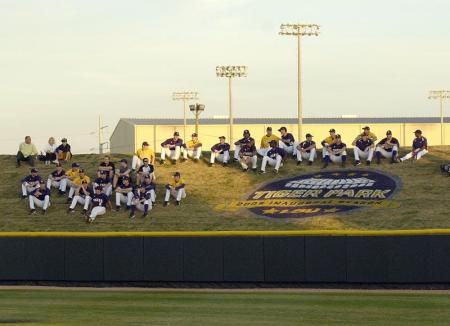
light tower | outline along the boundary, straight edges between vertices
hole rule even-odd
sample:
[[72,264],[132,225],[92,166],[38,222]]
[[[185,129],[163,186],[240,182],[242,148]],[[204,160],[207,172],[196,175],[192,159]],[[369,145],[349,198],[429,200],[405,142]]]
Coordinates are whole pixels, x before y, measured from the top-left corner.
[[440,101],[440,117],[441,137],[441,145],[445,145],[444,125],[444,109],[443,104],[445,99],[450,99],[450,91],[448,90],[433,90],[429,92],[429,94],[428,98],[431,99],[439,99]]
[[183,139],[186,139],[186,132],[187,106],[187,102],[190,100],[198,100],[198,92],[186,91],[182,92],[173,92],[172,97],[173,100],[175,101],[179,100],[183,101],[183,123],[184,127],[183,134]]

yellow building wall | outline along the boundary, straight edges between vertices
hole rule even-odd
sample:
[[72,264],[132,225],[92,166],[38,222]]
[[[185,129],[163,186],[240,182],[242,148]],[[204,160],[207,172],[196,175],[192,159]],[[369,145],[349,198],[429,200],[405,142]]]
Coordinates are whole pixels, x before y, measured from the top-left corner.
[[[439,123],[420,123],[410,124],[396,123],[386,124],[368,124],[379,140],[385,137],[386,130],[391,130],[393,134],[399,141],[402,146],[411,147],[415,129],[421,129],[430,146],[441,145],[441,129]],[[160,144],[165,140],[172,137],[174,132],[178,131],[183,139],[183,125],[161,125],[157,126],[149,125],[137,125],[135,129],[135,139],[130,139],[134,144],[135,149],[140,148],[143,141],[147,141],[156,152],[160,152]],[[342,135],[342,139],[350,148],[352,142],[366,124],[348,123],[350,124],[305,124],[303,128],[304,134],[311,133],[320,148],[320,143],[328,134],[329,129],[334,128],[338,134]],[[217,142],[219,136],[226,136],[228,143],[229,125],[199,125],[199,139],[203,142],[203,151],[207,151]],[[260,141],[266,130],[267,124],[262,124],[244,125],[234,125],[233,134],[234,141],[241,138],[243,130],[247,129],[251,131],[251,135],[256,141],[257,147],[259,147]],[[271,125],[275,134],[279,135],[278,128],[285,126],[297,139],[297,125],[277,125]],[[450,145],[450,128],[449,124],[445,124],[444,145]],[[195,130],[195,126],[188,124],[186,132],[188,141],[191,135]]]

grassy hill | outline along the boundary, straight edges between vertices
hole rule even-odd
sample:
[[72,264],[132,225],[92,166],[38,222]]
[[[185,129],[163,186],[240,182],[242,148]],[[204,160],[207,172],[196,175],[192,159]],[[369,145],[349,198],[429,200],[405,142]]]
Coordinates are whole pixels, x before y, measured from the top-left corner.
[[[318,161],[312,166],[296,166],[295,160],[289,160],[277,175],[270,173],[261,175],[250,172],[242,173],[236,163],[225,168],[219,165],[210,168],[205,161],[195,163],[191,161],[174,165],[168,164],[156,167],[157,179],[157,205],[150,213],[151,218],[143,219],[138,215],[136,219],[130,220],[125,212],[108,212],[93,224],[87,225],[79,213],[70,215],[66,213],[67,206],[65,198],[53,196],[51,208],[46,216],[38,215],[28,216],[28,201],[20,199],[20,180],[29,173],[29,167],[24,164],[21,168],[15,168],[14,156],[0,156],[0,163],[2,167],[0,174],[0,231],[180,231],[231,230],[294,230],[317,229],[399,229],[450,228],[450,220],[447,215],[450,210],[449,190],[450,179],[440,174],[439,164],[450,160],[449,148],[434,148],[421,160],[416,162],[391,165],[384,160],[380,166],[372,165],[370,169],[379,169],[399,177],[402,181],[402,187],[394,199],[401,207],[397,209],[367,209],[302,219],[286,219],[280,220],[259,218],[247,211],[227,212],[216,210],[216,205],[234,200],[238,200],[267,181],[289,177],[304,173],[318,172],[322,164]],[[188,195],[181,206],[162,207],[164,184],[168,182],[175,171],[180,171],[187,184],[186,188]],[[96,168],[101,159],[100,155],[78,155],[73,158],[83,166],[91,177],[95,175]],[[41,176],[47,176],[54,168],[38,163]],[[124,156],[113,156],[113,161],[117,161]]]

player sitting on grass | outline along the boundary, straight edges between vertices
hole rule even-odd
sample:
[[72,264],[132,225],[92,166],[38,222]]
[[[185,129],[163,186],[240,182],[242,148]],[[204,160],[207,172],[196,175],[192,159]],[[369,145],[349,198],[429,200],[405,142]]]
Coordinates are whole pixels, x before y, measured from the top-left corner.
[[110,157],[109,156],[105,156],[103,159],[103,162],[100,163],[98,169],[99,170],[107,173],[109,178],[111,179],[114,177],[115,169],[115,164],[110,161]]
[[270,126],[266,128],[266,135],[264,135],[261,139],[260,147],[257,151],[258,154],[264,157],[268,150],[269,151],[271,147],[270,145],[270,142],[274,140],[277,141],[277,144],[280,140],[280,138],[272,133],[272,126],[271,128]]
[[281,128],[277,130],[281,133],[281,138],[279,142],[279,147],[285,150],[286,153],[291,154],[296,157],[296,145],[294,136],[290,133],[287,132],[287,128],[285,127],[281,127]]
[[145,159],[144,157],[143,164],[139,169],[136,176],[136,184],[141,184],[143,181],[145,176],[153,175],[152,176],[152,178],[155,178],[154,170],[154,166],[150,164],[149,165],[149,161],[146,157]]
[[239,161],[240,154],[241,148],[248,144],[253,145],[255,144],[255,140],[251,137],[250,136],[250,131],[248,130],[244,130],[243,133],[243,138],[234,143],[235,147],[234,156],[234,161],[237,162]]
[[211,146],[211,150],[210,167],[211,165],[212,167],[215,162],[215,158],[216,159],[220,162],[222,162],[223,166],[226,166],[229,160],[230,156],[230,146],[229,144],[225,142],[225,136],[220,136],[219,139],[219,143],[215,144],[212,148]]
[[42,180],[40,176],[38,175],[38,171],[36,168],[32,168],[30,173],[31,174],[22,179],[21,190],[22,188],[22,197],[23,199],[27,198],[27,196],[37,188],[38,188],[41,180]]
[[297,146],[296,151],[297,161],[297,165],[300,165],[303,159],[308,160],[308,165],[312,165],[313,162],[316,156],[316,144],[312,139],[312,135],[308,133],[307,135],[306,133],[306,140],[302,142]]
[[129,218],[135,218],[136,214],[136,209],[142,211],[143,213],[143,218],[146,218],[148,216],[148,212],[152,209],[152,203],[151,205],[150,195],[146,193],[146,190],[144,186],[139,186],[139,188],[134,192],[134,196],[132,202],[130,214]]
[[282,166],[282,162],[283,160],[286,156],[286,152],[278,146],[278,141],[273,139],[270,143],[270,148],[266,153],[263,158],[261,166],[261,170],[260,173],[266,173],[265,169],[267,164],[274,167],[274,173],[278,173],[280,166]]
[[153,151],[149,146],[148,142],[144,141],[141,148],[137,150],[135,155],[133,156],[132,161],[132,171],[136,171],[137,170],[143,165],[144,159],[147,159],[150,164],[154,165],[155,161],[155,155]]
[[50,205],[50,191],[51,190],[47,189],[46,184],[44,180],[40,180],[39,187],[32,191],[29,197],[30,216],[36,213],[36,206],[42,208],[42,214],[45,215],[47,210]]
[[326,168],[330,162],[339,163],[341,163],[341,167],[345,167],[347,157],[346,148],[346,144],[341,141],[341,137],[339,134],[334,137],[336,137],[335,142],[331,145],[327,147],[327,154],[324,158],[324,164],[322,168]]
[[179,133],[175,132],[172,138],[167,139],[167,140],[162,143],[161,144],[161,159],[160,164],[164,164],[166,156],[167,156],[171,159],[173,164],[177,164],[176,163],[180,156],[181,150],[182,145],[183,147],[183,140],[179,137]]
[[73,213],[75,212],[75,208],[78,203],[82,205],[83,207],[82,215],[86,215],[87,212],[89,208],[90,202],[94,195],[92,188],[91,189],[86,181],[82,181],[82,184],[80,188],[76,190],[75,195],[69,207],[68,212],[69,213]]
[[336,142],[336,133],[335,129],[330,129],[329,132],[329,136],[324,139],[321,143],[322,147],[323,147],[322,152],[323,157],[324,159],[327,154],[328,156],[328,150],[330,146]]
[[65,138],[64,137],[61,141],[61,145],[58,146],[56,150],[56,151],[58,158],[59,161],[66,161],[66,162],[70,160],[72,156],[71,150],[71,146],[67,143],[67,139]]
[[115,190],[116,194],[116,206],[115,211],[119,211],[122,203],[126,203],[126,209],[128,210],[131,206],[132,201],[133,197],[133,192],[134,188],[132,184],[130,179],[128,177],[124,177],[121,183],[117,186]]
[[104,215],[106,212],[106,206],[109,206],[110,210],[111,208],[111,204],[108,197],[102,192],[103,190],[101,186],[97,186],[99,187],[96,187],[90,205],[90,212],[85,216],[88,216],[86,220],[86,222],[91,223],[95,221],[96,217],[100,215]]
[[253,142],[249,142],[244,145],[240,148],[239,155],[240,160],[239,161],[241,165],[243,172],[244,172],[248,171],[248,167],[250,163],[252,165],[252,169],[255,173],[257,169],[257,153],[256,148]]
[[74,162],[75,163],[72,163],[71,167],[72,168],[67,171],[66,172],[66,178],[65,176],[66,182],[66,187],[70,187],[69,188],[73,186],[73,183],[74,179],[78,177],[80,168],[79,170],[80,165],[79,164]]
[[170,196],[173,196],[176,200],[176,205],[180,205],[181,203],[181,199],[186,198],[185,184],[184,180],[181,178],[181,174],[179,172],[175,172],[172,181],[168,184],[166,185],[165,200],[163,206],[167,206],[169,203]]
[[381,163],[381,157],[389,158],[391,159],[391,163],[397,163],[397,158],[399,147],[399,142],[397,139],[392,136],[392,133],[389,129],[386,133],[386,137],[384,138],[377,144],[376,149],[376,163],[379,164]]
[[193,133],[191,137],[192,137],[190,141],[189,141],[184,144],[182,149],[183,153],[183,159],[186,160],[190,157],[196,162],[199,160],[202,152],[202,144],[198,137],[197,133]]
[[109,177],[107,172],[105,171],[98,171],[98,175],[100,175],[94,180],[93,187],[101,186],[103,189],[103,194],[104,192],[106,196],[110,197],[112,194],[112,183],[110,178]]
[[65,172],[60,163],[56,163],[56,169],[50,174],[47,180],[47,187],[50,191],[52,186],[53,187],[57,189],[60,196],[64,195],[66,190],[67,185],[67,181],[66,177]]
[[355,147],[353,148],[355,160],[354,165],[356,166],[361,164],[361,160],[359,159],[366,159],[366,165],[370,165],[373,157],[374,149],[374,144],[372,140],[366,134],[362,134],[361,138],[358,139],[355,144]]
[[152,202],[152,206],[155,206],[156,204],[156,185],[154,181],[155,179],[151,176],[153,176],[151,173],[150,175],[146,175],[144,178],[144,182],[139,186],[145,188],[147,195],[148,193]]
[[397,161],[402,162],[411,158],[418,160],[423,156],[428,153],[427,144],[427,140],[426,138],[422,136],[422,132],[421,130],[417,130],[413,133],[415,134],[415,138],[413,141],[412,147],[412,151]]
[[17,167],[20,167],[22,161],[28,162],[30,166],[34,167],[34,161],[35,157],[38,153],[38,152],[35,145],[31,142],[31,138],[30,136],[26,136],[25,138],[25,142],[24,142],[19,145],[19,149],[16,157]]
[[353,146],[355,146],[357,141],[363,137],[364,135],[374,143],[376,142],[377,138],[377,137],[374,133],[370,131],[370,127],[366,126],[363,129],[362,127],[363,132],[356,137],[352,143]]
[[86,173],[84,169],[79,169],[77,178],[75,177],[70,188],[67,201],[69,203],[71,203],[75,192],[77,189],[81,187],[83,181],[86,181],[89,185],[91,182],[90,177],[86,175]]
[[116,169],[113,181],[113,187],[114,189],[118,186],[117,185],[122,183],[124,178],[130,178],[131,170],[128,166],[128,163],[126,159],[122,159],[121,161],[120,159],[120,165],[119,169]]

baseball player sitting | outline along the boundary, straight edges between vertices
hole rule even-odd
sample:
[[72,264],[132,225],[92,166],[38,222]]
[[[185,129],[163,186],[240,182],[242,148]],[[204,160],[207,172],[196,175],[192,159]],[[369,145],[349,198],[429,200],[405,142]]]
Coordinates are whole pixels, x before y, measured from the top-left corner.
[[336,133],[335,129],[330,129],[329,132],[329,136],[324,139],[321,143],[321,144],[323,148],[322,151],[323,157],[324,159],[327,154],[328,156],[328,150],[330,146],[336,142]]
[[399,147],[399,142],[396,138],[392,137],[392,133],[389,129],[386,133],[386,137],[384,138],[377,144],[376,149],[376,163],[379,164],[381,163],[381,157],[389,158],[391,159],[391,163],[397,163],[397,158]]
[[108,177],[112,179],[114,175],[115,169],[115,164],[110,161],[110,157],[109,156],[105,156],[103,159],[103,162],[100,163],[98,169],[99,170],[107,173]]
[[145,188],[147,195],[148,193],[152,202],[152,206],[155,206],[156,204],[156,184],[154,181],[153,175],[151,174],[149,175],[144,176],[144,181],[140,186]]
[[253,172],[254,171],[255,173],[257,169],[257,157],[256,148],[254,144],[255,143],[249,142],[242,146],[239,152],[240,163],[243,171],[244,172],[248,171],[248,166],[251,162]]
[[253,145],[255,144],[255,140],[251,137],[250,136],[250,131],[248,130],[244,130],[243,133],[243,138],[234,143],[235,147],[234,156],[234,161],[239,161],[240,154],[241,148],[245,145],[249,144]]
[[421,130],[417,130],[413,133],[415,134],[415,139],[413,140],[412,151],[404,156],[404,157],[400,158],[399,162],[403,162],[411,158],[418,160],[423,156],[428,153],[427,144],[427,140],[426,138],[422,136],[422,132]]
[[211,150],[210,167],[211,165],[212,167],[215,162],[215,158],[216,159],[220,162],[222,162],[223,166],[226,166],[229,160],[230,156],[230,146],[229,144],[225,142],[225,136],[220,136],[219,139],[219,143],[215,144],[212,148],[211,146]]
[[263,136],[261,140],[260,148],[257,151],[258,154],[264,157],[266,153],[270,150],[271,146],[270,147],[270,142],[273,140],[277,141],[277,144],[280,140],[280,138],[272,133],[272,127],[267,127],[266,130],[266,135]]
[[287,132],[287,128],[285,127],[281,127],[281,128],[277,130],[281,133],[281,138],[279,142],[279,147],[285,150],[286,153],[291,154],[296,157],[296,145],[294,136],[290,133]]
[[133,155],[132,162],[132,171],[139,169],[139,167],[143,165],[144,158],[145,159],[147,159],[150,164],[154,165],[155,161],[155,155],[153,151],[149,146],[148,142],[144,141],[140,150],[139,148],[134,156]]
[[145,159],[144,157],[143,164],[139,169],[136,178],[136,184],[141,184],[144,179],[144,177],[149,175],[150,175],[150,173],[155,180],[154,166],[150,164],[149,165],[149,161],[146,157]]
[[67,139],[65,138],[64,137],[61,141],[62,144],[57,147],[56,151],[58,158],[58,160],[68,161],[70,160],[72,156],[71,151],[71,146],[67,143]]
[[286,152],[278,146],[278,141],[273,139],[270,143],[270,148],[266,153],[262,160],[261,168],[260,173],[266,173],[265,169],[267,164],[274,167],[274,173],[278,173],[280,166],[282,166],[282,162],[286,155]]
[[303,159],[308,160],[308,165],[312,165],[313,162],[316,156],[316,144],[312,139],[312,135],[308,133],[307,135],[306,133],[306,140],[297,145],[296,151],[297,161],[297,165],[300,165]]
[[41,208],[42,208],[42,212],[45,216],[47,210],[50,205],[50,191],[51,190],[47,189],[46,184],[44,180],[40,180],[38,188],[37,188],[30,193],[29,198],[30,215],[37,213],[35,207],[37,206]]
[[120,159],[120,164],[119,168],[115,170],[115,174],[113,180],[113,187],[114,189],[118,186],[117,185],[122,183],[124,177],[125,178],[130,178],[131,170],[132,169],[129,169],[127,160],[126,159],[122,159],[121,161]]
[[341,163],[341,167],[345,167],[346,160],[347,156],[346,149],[346,144],[341,141],[341,137],[338,133],[336,136],[335,134],[335,142],[327,147],[327,153],[325,157],[324,158],[324,164],[322,168],[326,168],[330,162],[339,163]]
[[110,178],[109,177],[107,172],[105,171],[99,171],[99,176],[94,180],[93,187],[95,188],[99,186],[101,186],[105,195],[109,197],[112,195],[112,183]]
[[170,196],[173,196],[176,200],[176,205],[180,205],[181,203],[181,199],[183,199],[186,197],[185,184],[184,180],[181,178],[181,174],[179,172],[175,172],[172,181],[168,184],[166,186],[165,198],[163,206],[167,206],[169,203]]
[[167,139],[167,140],[162,143],[161,144],[161,159],[160,164],[164,164],[166,156],[167,156],[171,159],[173,164],[177,164],[176,163],[180,156],[181,150],[182,145],[183,147],[183,141],[179,136],[179,132],[175,132],[172,138]]
[[197,133],[193,133],[191,137],[192,137],[191,140],[184,144],[182,148],[183,154],[183,159],[186,160],[190,157],[195,161],[198,161],[201,155],[202,149],[202,143],[199,141]]
[[66,178],[66,187],[72,187],[74,179],[79,176],[79,169],[80,165],[79,164],[74,162],[71,166],[71,169],[67,170],[65,176],[66,174],[65,180]]
[[370,131],[370,127],[368,126],[364,126],[366,127],[362,128],[363,132],[356,137],[352,143],[353,146],[355,146],[357,141],[360,139],[365,135],[366,135],[368,139],[370,139],[375,145],[376,139],[377,141],[377,136],[373,133]]
[[67,180],[65,174],[65,172],[60,163],[56,163],[56,170],[52,171],[47,180],[47,187],[50,191],[52,186],[58,190],[59,195],[64,195],[66,190],[67,184]]
[[119,211],[122,203],[126,203],[126,207],[127,211],[131,206],[133,197],[134,186],[131,184],[131,180],[127,177],[124,177],[121,184],[115,189],[116,195],[116,206],[115,211]]
[[90,205],[90,212],[85,216],[89,216],[86,221],[91,224],[94,220],[95,222],[96,217],[100,215],[104,215],[106,212],[106,208],[107,204],[111,209],[111,204],[108,197],[102,192],[103,190],[101,186],[99,186],[95,188],[94,194],[91,200]]
[[81,187],[83,181],[86,181],[89,185],[91,182],[90,177],[86,175],[85,170],[83,169],[79,169],[78,174],[78,176],[74,178],[71,186],[69,190],[68,200],[67,198],[68,203],[71,203],[74,195],[75,191]]
[[364,134],[356,141],[354,149],[353,147],[355,160],[354,165],[356,166],[361,164],[361,160],[359,159],[366,159],[366,165],[370,165],[373,157],[374,149],[374,144],[372,140],[368,138],[368,135]]
[[81,187],[76,191],[68,210],[68,213],[73,213],[75,212],[75,208],[78,203],[82,205],[83,207],[82,215],[86,215],[87,212],[89,208],[90,202],[94,196],[93,190],[89,186],[87,182],[83,180]]
[[148,211],[152,209],[152,205],[150,200],[150,196],[146,191],[145,187],[141,186],[140,185],[136,192],[135,190],[134,196],[132,202],[130,213],[130,218],[135,218],[135,214],[136,210],[137,209],[143,212],[143,218],[146,218],[148,215]]
[[38,170],[36,168],[32,168],[31,170],[31,174],[22,179],[21,190],[22,188],[22,198],[24,199],[37,188],[38,188],[40,184],[41,178],[38,174]]

